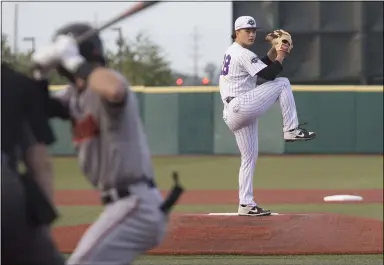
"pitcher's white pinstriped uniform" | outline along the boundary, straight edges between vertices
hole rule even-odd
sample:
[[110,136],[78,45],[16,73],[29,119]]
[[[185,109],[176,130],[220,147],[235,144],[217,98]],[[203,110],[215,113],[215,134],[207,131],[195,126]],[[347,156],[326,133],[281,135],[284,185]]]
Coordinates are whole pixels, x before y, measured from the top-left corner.
[[[256,86],[257,77],[256,74],[267,66],[253,52],[234,42],[226,51],[219,83],[221,96],[224,106],[223,115],[223,119],[235,136],[238,147],[241,153],[241,165],[239,175],[239,204],[256,205],[253,195],[253,178],[256,162],[258,155],[258,118],[263,114],[278,100],[282,111],[284,132],[298,127],[298,121],[295,103],[289,80],[286,78],[277,78],[273,81],[269,81],[261,85]],[[227,97],[235,97],[229,103],[225,102]]]

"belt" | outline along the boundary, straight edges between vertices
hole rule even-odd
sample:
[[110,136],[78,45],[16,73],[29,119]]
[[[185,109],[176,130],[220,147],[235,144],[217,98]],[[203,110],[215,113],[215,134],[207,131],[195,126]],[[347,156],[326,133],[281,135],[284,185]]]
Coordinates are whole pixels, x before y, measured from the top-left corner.
[[230,101],[232,100],[236,97],[228,97],[224,99],[226,100],[225,101],[228,103],[232,102]]
[[[101,200],[104,205],[112,203],[117,201],[123,198],[128,197],[132,195],[131,191],[129,189],[129,185],[117,188],[110,189],[108,190],[102,191]],[[144,183],[150,188],[156,188],[156,185],[153,179],[143,179],[138,181],[134,184],[143,183]]]

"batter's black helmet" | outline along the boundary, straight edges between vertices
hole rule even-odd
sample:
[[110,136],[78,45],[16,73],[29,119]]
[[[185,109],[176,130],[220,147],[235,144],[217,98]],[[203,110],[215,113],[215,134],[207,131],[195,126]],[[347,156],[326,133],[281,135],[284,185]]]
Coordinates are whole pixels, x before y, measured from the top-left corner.
[[[98,34],[96,34],[86,40],[79,45],[80,54],[89,62],[98,62],[104,64],[105,66],[106,62],[104,55],[102,42]],[[92,26],[86,23],[72,23],[67,25],[66,25],[56,31],[54,38],[60,35],[72,35],[73,37],[77,37],[92,29]]]

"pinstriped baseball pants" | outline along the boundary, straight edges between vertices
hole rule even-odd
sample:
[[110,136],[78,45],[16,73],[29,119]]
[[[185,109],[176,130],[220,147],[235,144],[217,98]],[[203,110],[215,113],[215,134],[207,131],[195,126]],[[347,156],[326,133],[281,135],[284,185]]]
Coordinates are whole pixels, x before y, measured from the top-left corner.
[[255,170],[258,153],[258,118],[262,115],[277,101],[279,102],[283,119],[283,132],[297,128],[298,121],[295,102],[290,83],[287,78],[276,78],[275,80],[264,83],[234,99],[229,103],[224,102],[223,118],[230,130],[234,133],[239,150],[241,154],[241,164],[239,174],[239,204],[256,205],[253,195],[253,177]]

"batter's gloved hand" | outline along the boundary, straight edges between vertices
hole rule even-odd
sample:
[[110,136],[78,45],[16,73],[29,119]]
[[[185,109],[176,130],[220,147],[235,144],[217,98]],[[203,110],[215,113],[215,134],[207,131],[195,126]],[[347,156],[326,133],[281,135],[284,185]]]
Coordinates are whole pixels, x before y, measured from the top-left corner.
[[49,44],[37,50],[32,54],[31,59],[32,64],[31,69],[32,74],[35,79],[39,80],[48,79],[48,76],[51,70],[55,68],[59,62],[59,59],[56,52],[54,44]]
[[289,54],[293,48],[293,42],[290,33],[284,30],[280,29],[267,34],[265,38],[265,40],[269,42],[276,50],[277,51],[281,51],[285,52]]
[[70,73],[75,73],[80,65],[86,61],[84,57],[80,53],[78,45],[75,39],[68,35],[60,35],[56,37],[54,44],[56,53],[59,59],[59,64],[66,70]]
[[61,66],[66,70],[71,73],[75,73],[78,67],[85,61],[84,57],[80,55],[79,49],[76,41],[73,37],[66,35],[58,35],[54,42],[36,51],[32,56],[32,62],[35,69],[40,69],[40,71],[48,71],[57,67],[57,66]]

